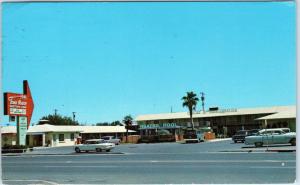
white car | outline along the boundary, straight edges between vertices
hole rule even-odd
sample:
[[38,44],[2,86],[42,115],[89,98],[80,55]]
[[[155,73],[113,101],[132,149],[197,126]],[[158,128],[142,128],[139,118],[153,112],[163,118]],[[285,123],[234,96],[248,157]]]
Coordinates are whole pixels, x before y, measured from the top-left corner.
[[289,144],[289,142],[292,146],[296,146],[296,133],[294,132],[289,132],[291,131],[287,128],[279,128],[277,129],[264,129],[259,131],[256,135],[245,137],[245,144],[248,145],[255,145],[256,147],[260,147],[264,145],[277,144]]
[[84,144],[80,144],[75,146],[75,148],[74,148],[77,153],[81,153],[79,152],[83,151],[87,152],[92,151],[100,152],[104,151],[108,152],[115,147],[115,144],[113,143],[108,143],[106,142],[102,139],[92,139],[90,140],[86,140]]
[[120,139],[119,139],[114,136],[104,136],[100,138],[106,141],[104,142],[113,143],[116,145],[119,145],[120,143]]

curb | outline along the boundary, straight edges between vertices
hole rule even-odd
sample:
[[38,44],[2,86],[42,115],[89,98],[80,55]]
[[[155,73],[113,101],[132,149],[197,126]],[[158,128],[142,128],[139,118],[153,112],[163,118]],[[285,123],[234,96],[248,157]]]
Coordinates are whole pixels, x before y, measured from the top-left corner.
[[230,153],[239,152],[248,153],[263,152],[296,152],[296,150],[292,150],[294,149],[290,150],[239,150],[225,151],[218,151],[221,152],[226,152]]
[[265,152],[296,152],[296,150],[265,150]]
[[2,153],[2,156],[9,156],[7,157],[12,156],[45,156],[60,155],[68,155],[72,156],[73,154],[73,156],[83,154],[91,154],[104,155],[108,154],[111,155],[126,154],[122,152],[106,153],[108,152],[97,153],[95,152],[91,153],[93,152],[88,153],[84,152],[78,153],[73,152],[75,153],[58,154],[52,154],[54,153],[46,154],[48,153],[44,154],[29,154],[31,153],[23,154],[7,154],[3,155]]

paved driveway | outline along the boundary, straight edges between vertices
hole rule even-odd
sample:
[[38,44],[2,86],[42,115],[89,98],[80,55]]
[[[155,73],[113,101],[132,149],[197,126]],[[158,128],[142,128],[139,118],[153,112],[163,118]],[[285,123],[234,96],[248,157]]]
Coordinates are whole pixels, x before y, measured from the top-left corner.
[[[297,147],[288,145],[278,145],[274,146],[264,147],[257,148],[253,146],[248,146],[242,143],[235,143],[230,139],[225,139],[219,140],[213,140],[208,142],[204,142],[195,144],[169,143],[164,143],[142,144],[124,144],[118,145],[112,150],[111,154],[117,154],[124,153],[128,154],[133,153],[138,154],[163,153],[189,153],[194,152],[198,153],[209,152],[263,152],[267,150],[270,151],[295,151]],[[27,155],[40,154],[75,154],[73,145],[67,147],[57,147],[49,148],[45,147],[39,148],[35,148],[34,151],[26,153]]]
[[120,184],[204,184],[219,183],[224,184],[233,183],[237,184],[252,183],[292,183],[295,179],[295,166],[296,152],[285,152],[281,153],[275,152],[219,152],[228,149],[241,149],[242,144],[234,144],[229,140],[224,141],[203,143],[195,144],[163,143],[154,144],[120,145],[115,148],[114,152],[98,154],[96,153],[83,153],[77,154],[73,153],[72,147],[65,147],[46,149],[40,149],[39,153],[45,152],[50,150],[60,155],[26,155],[2,157],[2,169],[4,182],[10,184]]

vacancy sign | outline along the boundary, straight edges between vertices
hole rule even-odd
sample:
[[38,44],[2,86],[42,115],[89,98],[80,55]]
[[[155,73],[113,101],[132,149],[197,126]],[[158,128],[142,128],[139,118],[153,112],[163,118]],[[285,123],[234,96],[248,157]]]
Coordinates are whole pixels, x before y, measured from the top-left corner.
[[23,82],[23,94],[13,93],[9,93],[11,92],[4,93],[4,115],[15,116],[23,116],[27,117],[28,125],[29,127],[34,106],[30,90],[28,84],[28,83],[25,79]]
[[26,116],[27,104],[27,99],[26,95],[13,93],[6,93],[5,92],[4,97],[7,101],[7,106],[5,110],[4,108],[5,113],[4,113],[5,115],[16,116]]

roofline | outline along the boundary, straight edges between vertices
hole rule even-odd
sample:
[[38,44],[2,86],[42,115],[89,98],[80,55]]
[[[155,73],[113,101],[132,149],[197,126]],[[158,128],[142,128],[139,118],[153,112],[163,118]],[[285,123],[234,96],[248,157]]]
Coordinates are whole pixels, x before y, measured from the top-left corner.
[[[229,116],[244,115],[250,115],[257,114],[255,115],[264,114],[272,114],[280,112],[272,109],[285,108],[296,108],[296,105],[287,105],[285,106],[276,106],[266,107],[246,108],[236,108],[236,112],[216,112],[216,113],[207,111],[207,114],[203,113],[202,111],[198,113],[193,114],[193,118],[200,118],[219,117]],[[174,113],[166,113],[150,114],[138,115],[135,120],[135,121],[139,122],[144,121],[163,120],[176,119],[190,119],[189,114],[188,112],[176,112]],[[255,113],[249,112],[250,113],[244,112],[238,112],[240,111],[251,110],[255,110],[258,109],[265,109],[265,111],[261,110],[263,111]],[[186,116],[180,116],[176,114],[184,114],[186,113]],[[139,120],[139,117],[146,117],[149,116],[149,118],[140,118]],[[177,117],[171,117],[171,115],[175,116]],[[158,118],[160,116],[163,118]],[[169,117],[167,116],[165,115],[169,115]]]

